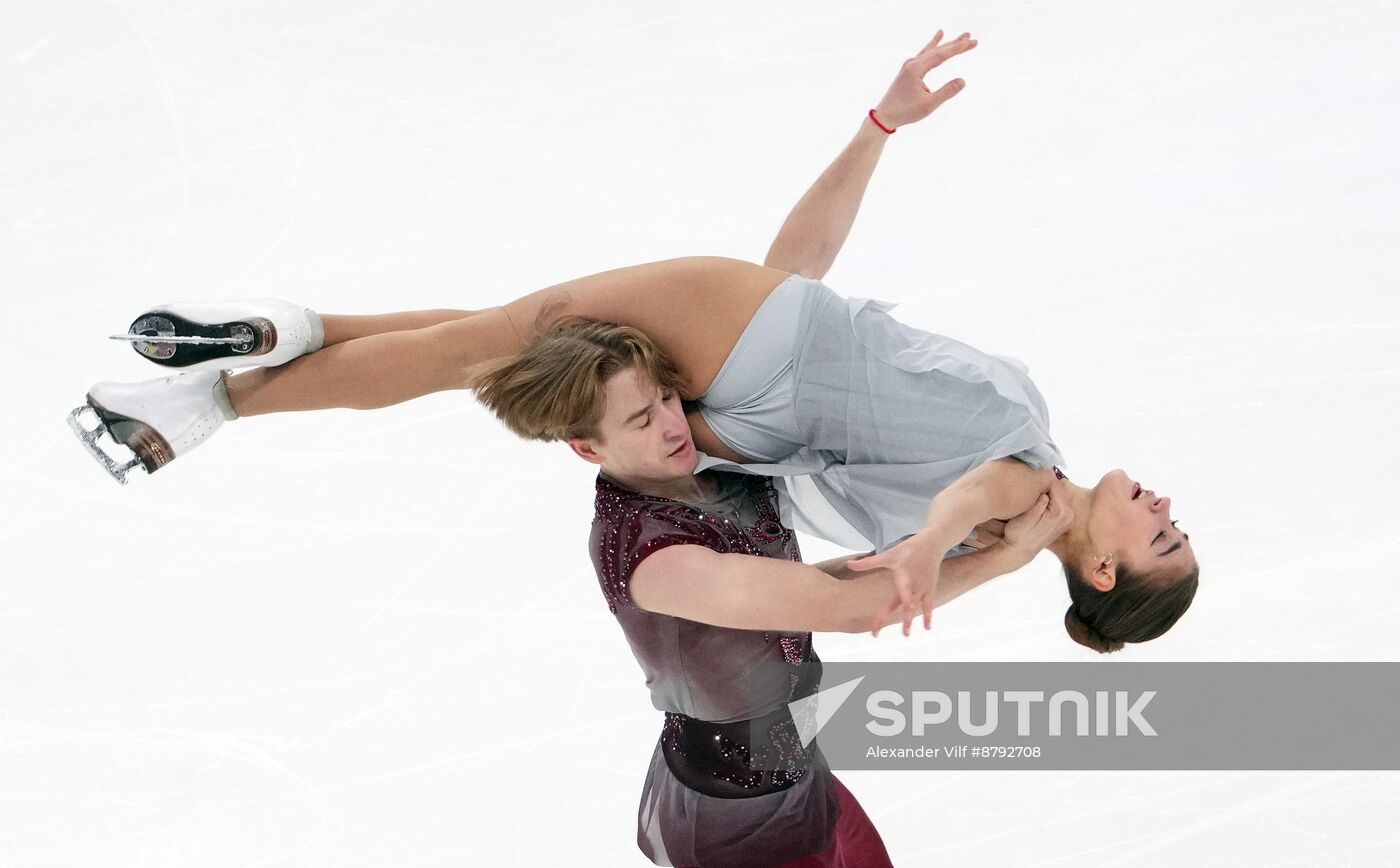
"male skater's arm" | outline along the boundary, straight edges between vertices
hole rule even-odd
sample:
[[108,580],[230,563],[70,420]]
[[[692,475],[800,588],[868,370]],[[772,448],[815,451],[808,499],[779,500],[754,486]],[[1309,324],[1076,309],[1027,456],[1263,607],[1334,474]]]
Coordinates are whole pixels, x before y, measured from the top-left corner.
[[[818,279],[825,275],[844,244],[889,134],[866,117],[855,137],[798,202],[786,220],[768,252],[764,265]],[[905,62],[890,89],[875,109],[875,117],[887,128],[893,129],[919,121],[962,89],[961,79],[955,79],[931,94],[922,81],[924,75],[950,57],[971,49],[977,43],[966,34],[951,42],[940,44],[942,30],[917,56]]]
[[[850,578],[839,578],[813,566],[791,561],[747,555],[719,553],[699,545],[675,545],[661,549],[644,558],[632,574],[629,590],[633,603],[642,609],[714,625],[745,629],[804,630],[854,632],[880,628],[904,619],[892,617],[893,575],[887,570],[848,572]],[[934,605],[941,605],[996,576],[1019,569],[1066,529],[1070,517],[1067,510],[1052,508],[1047,500],[1006,524],[1006,540],[944,563]],[[839,572],[845,568],[828,562],[824,565]]]
[[[945,559],[934,595],[935,609],[996,577],[1013,572],[1030,563],[1037,552],[1020,550],[1002,541],[975,552],[955,558]],[[851,570],[847,565],[850,561],[873,553],[844,556],[814,564],[816,568],[836,579],[845,581],[856,580],[866,574]]]
[[[887,617],[879,621],[893,592],[892,578],[886,571],[873,571],[848,579],[838,579],[810,565],[787,560],[732,553],[720,553],[700,545],[673,545],[650,554],[635,568],[629,588],[633,603],[644,610],[722,627],[792,631],[864,632],[893,622]],[[957,558],[944,567],[944,578],[973,586],[1024,564],[1008,547],[998,546]]]

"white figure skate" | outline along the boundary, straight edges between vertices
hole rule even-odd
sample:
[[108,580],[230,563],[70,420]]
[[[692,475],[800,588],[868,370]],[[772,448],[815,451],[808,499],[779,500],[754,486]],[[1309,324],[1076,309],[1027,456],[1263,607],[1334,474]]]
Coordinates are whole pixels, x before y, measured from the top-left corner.
[[209,302],[178,302],[158,306],[140,315],[131,325],[127,334],[110,336],[115,340],[130,341],[138,354],[157,364],[189,371],[279,365],[323,347],[324,333],[320,317],[311,310],[276,298]]
[[[69,413],[68,423],[92,456],[121,484],[126,484],[128,471],[140,464],[149,475],[204,441],[227,419],[235,417],[222,382],[223,371],[178,373],[161,379],[134,383],[101,382],[92,387],[86,397],[86,403]],[[114,441],[130,450],[136,456],[121,465],[99,445],[98,440],[104,432]],[[79,419],[85,413],[93,414],[99,424],[94,428],[86,428]]]

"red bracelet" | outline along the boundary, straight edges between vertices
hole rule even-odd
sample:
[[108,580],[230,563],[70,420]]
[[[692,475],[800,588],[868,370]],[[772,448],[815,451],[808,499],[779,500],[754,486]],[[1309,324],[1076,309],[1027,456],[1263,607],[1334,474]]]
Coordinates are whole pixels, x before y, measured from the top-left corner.
[[878,127],[888,134],[892,134],[897,130],[885,127],[876,117],[874,108],[872,108],[869,113],[869,117]]

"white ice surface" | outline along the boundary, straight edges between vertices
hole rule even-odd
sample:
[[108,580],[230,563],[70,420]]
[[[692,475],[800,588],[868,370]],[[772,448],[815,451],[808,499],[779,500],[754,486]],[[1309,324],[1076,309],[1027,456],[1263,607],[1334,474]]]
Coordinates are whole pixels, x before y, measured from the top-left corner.
[[[340,411],[239,420],[172,467],[119,488],[85,456],[62,422],[92,382],[158,376],[126,347],[103,339],[152,303],[183,298],[282,296],[331,313],[490,306],[569,277],[678,255],[717,254],[761,261],[786,212],[852,135],[904,59],[940,28],[977,35],[979,48],[929,75],[931,86],[964,76],[966,91],[891,141],[848,245],[825,281],[842,293],[902,301],[901,319],[1026,361],[1045,395],[1071,477],[1088,483],[1117,465],[1172,499],[1205,568],[1195,606],[1166,637],[1104,660],[1396,660],[1400,657],[1395,442],[1400,377],[1399,14],[1386,2],[1077,3],[625,2],[8,2],[0,6],[0,281],[5,305],[0,505],[0,866],[267,866],[633,865],[636,800],[659,725],[636,666],[599,593],[585,554],[593,472],[558,446],[517,442],[464,393],[442,393],[378,412]],[[844,773],[901,865],[1400,865],[1396,772]],[[1062,629],[1067,592],[1050,556],[938,611],[932,634],[818,637],[828,660],[1090,660]]]

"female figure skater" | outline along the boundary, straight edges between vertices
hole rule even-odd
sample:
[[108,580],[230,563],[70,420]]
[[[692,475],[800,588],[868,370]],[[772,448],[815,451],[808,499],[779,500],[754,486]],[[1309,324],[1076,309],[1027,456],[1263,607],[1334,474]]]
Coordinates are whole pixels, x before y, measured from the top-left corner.
[[[762,266],[722,257],[689,257],[616,269],[549,287],[492,310],[435,310],[371,316],[323,316],[279,301],[171,305],[153,310],[132,324],[138,352],[188,373],[137,384],[98,383],[69,421],[114,475],[124,474],[94,443],[104,431],[131,449],[149,473],[201,441],[227,418],[297,410],[383,407],[444,389],[473,389],[491,407],[492,376],[561,323],[580,320],[616,322],[643,331],[679,370],[700,468],[721,467],[782,478],[799,527],[841,544],[869,545],[880,553],[850,563],[851,569],[889,568],[898,588],[889,610],[904,607],[904,630],[920,607],[928,627],[941,560],[983,522],[1020,515],[1058,480],[1075,520],[1050,548],[1062,562],[1072,602],[1064,617],[1067,631],[1079,643],[1104,652],[1162,635],[1190,607],[1200,574],[1188,537],[1170,519],[1170,503],[1114,469],[1090,489],[1068,484],[1056,467],[1063,459],[1049,435],[1046,405],[1022,364],[897,322],[883,303],[839,296],[820,282],[844,242],[886,139],[897,127],[922,119],[964,87],[959,78],[930,93],[921,79],[944,60],[977,46],[968,33],[942,44],[940,32],[901,72],[849,145],[792,210]],[[524,436],[565,440],[569,432],[535,430],[515,427]],[[269,365],[225,379],[218,369],[249,363]],[[90,409],[102,426],[83,430],[76,419]]]

